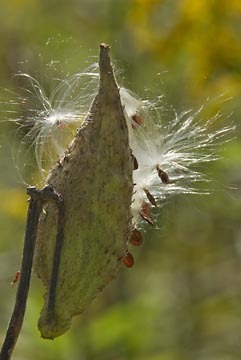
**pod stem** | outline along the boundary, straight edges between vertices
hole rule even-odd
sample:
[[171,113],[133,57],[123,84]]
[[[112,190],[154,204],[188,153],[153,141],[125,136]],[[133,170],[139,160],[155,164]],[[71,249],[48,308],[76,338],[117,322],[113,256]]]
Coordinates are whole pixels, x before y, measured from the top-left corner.
[[20,279],[17,291],[14,307],[0,354],[0,360],[6,360],[10,359],[19,335],[21,330],[24,318],[30,282],[33,259],[34,251],[36,240],[39,219],[44,203],[52,201],[59,203],[63,203],[63,199],[49,186],[45,186],[42,190],[38,190],[34,187],[27,187],[27,194],[30,195],[26,224],[21,271]]

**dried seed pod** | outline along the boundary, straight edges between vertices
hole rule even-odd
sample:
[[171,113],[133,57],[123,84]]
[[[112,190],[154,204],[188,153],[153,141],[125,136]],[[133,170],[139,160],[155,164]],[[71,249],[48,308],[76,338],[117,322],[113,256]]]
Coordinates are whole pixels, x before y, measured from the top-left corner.
[[[72,316],[83,312],[90,302],[118,273],[121,267],[121,260],[127,249],[128,235],[132,226],[130,208],[133,191],[133,183],[132,179],[133,165],[129,144],[128,129],[109,57],[109,48],[105,45],[101,45],[100,56],[100,85],[99,92],[86,119],[79,129],[76,136],[61,161],[62,166],[57,165],[52,169],[47,181],[57,192],[63,196],[65,209],[64,222],[64,238],[58,264],[54,256],[56,245],[57,213],[56,205],[47,203],[45,216],[41,216],[39,223],[34,263],[34,269],[43,282],[46,288],[45,301],[38,324],[42,337],[52,339],[64,333],[70,326]],[[125,261],[129,265],[131,256],[128,255]]]
[[140,246],[143,242],[143,238],[141,234],[137,229],[133,229],[133,230],[130,235],[129,242],[131,244],[135,246]]
[[155,200],[154,196],[150,193],[148,189],[145,188],[144,190],[146,194],[148,199],[153,206],[157,206],[156,200]]
[[156,167],[158,174],[158,175],[160,178],[162,182],[162,183],[167,184],[171,183],[170,182],[170,180],[168,174],[164,171],[158,166]]
[[123,262],[125,266],[129,268],[133,267],[134,263],[134,259],[132,254],[131,254],[128,250],[123,258]]

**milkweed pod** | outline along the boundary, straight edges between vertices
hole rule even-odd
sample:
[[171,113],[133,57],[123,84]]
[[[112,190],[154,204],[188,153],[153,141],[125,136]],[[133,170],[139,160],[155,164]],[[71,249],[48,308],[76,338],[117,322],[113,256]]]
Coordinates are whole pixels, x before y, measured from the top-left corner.
[[100,76],[99,92],[93,103],[86,119],[79,129],[76,136],[63,157],[50,173],[47,182],[63,197],[65,210],[64,217],[64,236],[58,266],[54,265],[54,253],[56,246],[56,232],[58,220],[56,204],[47,204],[45,211],[45,216],[41,216],[38,229],[37,240],[34,263],[34,269],[43,282],[46,288],[45,300],[38,324],[42,337],[52,339],[64,333],[70,326],[72,316],[83,312],[91,301],[118,273],[122,264],[123,255],[127,250],[128,235],[131,230],[131,220],[130,207],[132,199],[133,187],[132,175],[133,163],[129,145],[128,130],[118,90],[110,62],[109,47],[103,44],[100,48],[100,58],[99,62]]

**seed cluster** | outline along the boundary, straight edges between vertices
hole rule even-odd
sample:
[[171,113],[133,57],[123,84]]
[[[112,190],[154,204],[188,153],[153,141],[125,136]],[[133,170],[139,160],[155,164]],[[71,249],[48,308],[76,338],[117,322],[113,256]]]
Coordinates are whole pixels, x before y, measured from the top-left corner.
[[[139,213],[139,217],[152,226],[154,222],[150,215],[151,213],[152,206],[157,207],[157,202],[155,198],[152,194],[149,189],[143,187],[143,191],[145,192],[148,202],[143,199]],[[140,231],[134,225],[129,237],[128,242],[129,243],[134,246],[140,246],[143,242],[143,238]],[[131,122],[131,126],[134,131],[143,124],[142,117],[136,113],[130,116]],[[159,166],[161,165],[156,165],[157,174],[163,184],[169,184],[170,180],[168,174]],[[123,258],[123,262],[126,267],[131,268],[134,264],[134,258],[132,254],[127,250],[125,255]],[[138,162],[135,156],[132,153],[133,165],[133,169],[134,171],[138,169]]]

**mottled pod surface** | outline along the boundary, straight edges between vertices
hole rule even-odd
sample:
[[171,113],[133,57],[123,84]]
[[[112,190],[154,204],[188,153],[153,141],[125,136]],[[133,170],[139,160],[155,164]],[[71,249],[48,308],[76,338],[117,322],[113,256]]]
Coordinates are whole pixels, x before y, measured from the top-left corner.
[[[39,222],[35,255],[34,260],[34,270],[43,282],[46,288],[45,301],[38,324],[42,337],[47,338],[54,338],[64,333],[70,326],[72,316],[83,312],[92,299],[116,276],[120,268],[127,249],[127,242],[131,229],[131,219],[130,208],[133,190],[132,172],[133,168],[131,153],[129,148],[128,131],[126,121],[124,117],[118,89],[115,80],[110,62],[109,47],[103,44],[100,47],[100,77],[99,92],[93,103],[86,119],[62,159],[51,171],[47,181],[57,192],[63,196],[64,214],[60,220],[63,225],[63,244],[56,243],[58,216],[58,210],[55,204],[46,204]],[[59,263],[54,265],[54,258],[56,254],[56,246],[59,250]]]

